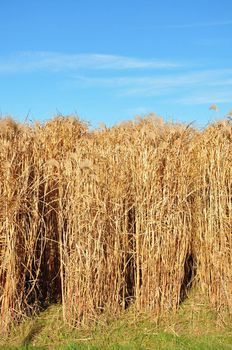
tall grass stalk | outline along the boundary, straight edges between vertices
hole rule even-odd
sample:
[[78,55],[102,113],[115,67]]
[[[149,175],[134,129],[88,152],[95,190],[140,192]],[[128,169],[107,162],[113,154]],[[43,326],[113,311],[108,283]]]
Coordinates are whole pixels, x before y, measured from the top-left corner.
[[62,302],[64,320],[73,326],[94,322],[99,315],[104,312],[116,315],[133,305],[136,311],[152,311],[157,319],[167,310],[177,310],[193,285],[198,285],[217,311],[232,309],[231,287],[232,273],[231,263],[232,239],[232,126],[229,120],[215,123],[200,131],[185,125],[165,123],[160,119],[151,115],[113,127],[90,131],[87,124],[72,116],[66,118],[59,116],[43,125],[37,124],[30,126],[17,124],[10,117],[0,120],[0,330],[7,333],[11,324],[33,315],[54,302]]

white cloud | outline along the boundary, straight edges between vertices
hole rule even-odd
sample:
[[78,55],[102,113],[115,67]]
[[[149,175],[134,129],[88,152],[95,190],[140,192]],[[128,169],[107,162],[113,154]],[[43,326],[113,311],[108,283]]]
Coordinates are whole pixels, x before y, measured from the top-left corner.
[[208,69],[194,70],[189,67],[187,72],[187,66],[181,66],[180,64],[166,60],[162,61],[151,59],[143,59],[112,55],[88,54],[66,54],[50,52],[23,52],[10,57],[0,57],[0,74],[15,73],[27,73],[40,71],[65,73],[65,75],[59,74],[59,87],[62,89],[97,89],[105,89],[117,97],[149,98],[155,96],[163,97],[169,99],[175,97],[175,102],[183,104],[197,104],[227,102],[232,102],[232,95],[229,91],[232,87],[232,69]]
[[166,69],[175,68],[180,66],[178,63],[164,60],[146,59],[142,59],[123,56],[98,54],[69,54],[50,52],[24,52],[9,56],[11,57],[0,58],[0,73],[33,72],[43,70],[54,72],[67,71],[74,71],[83,69],[100,70],[120,70],[143,69]]
[[144,106],[138,106],[140,107],[129,108],[125,109],[124,112],[125,114],[129,116],[142,115],[147,114],[151,112],[152,108],[147,106],[146,107]]
[[219,21],[205,22],[195,23],[177,24],[173,24],[164,26],[162,26],[166,28],[175,29],[194,28],[212,27],[225,26],[232,25],[232,20],[225,20],[223,21]]
[[187,97],[185,97],[175,100],[175,102],[184,105],[199,105],[217,103],[215,104],[222,103],[231,103],[232,105],[232,94],[231,92],[223,91],[210,91],[212,92],[194,93]]
[[122,96],[142,96],[147,97],[159,95],[165,95],[175,91],[182,91],[183,94],[185,89],[198,90],[203,88],[212,89],[219,87],[227,86],[227,89],[232,83],[232,69],[215,69],[213,70],[205,70],[188,72],[184,73],[182,72],[176,73],[152,76],[142,76],[136,77],[132,76],[114,77],[107,77],[99,78],[83,76],[79,76],[75,78],[71,78],[69,82],[66,82],[66,87],[75,88],[89,88],[93,87],[106,88],[110,88],[117,91]]

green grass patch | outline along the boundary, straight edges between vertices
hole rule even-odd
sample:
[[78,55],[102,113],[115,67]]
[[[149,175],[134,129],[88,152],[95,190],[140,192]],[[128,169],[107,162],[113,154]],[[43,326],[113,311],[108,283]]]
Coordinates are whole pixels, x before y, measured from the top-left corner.
[[0,349],[5,350],[14,350],[18,349],[23,350],[46,350],[50,349],[59,350],[171,350],[232,350],[232,322],[228,315],[220,315],[211,309],[207,303],[200,300],[194,295],[193,295],[183,303],[177,313],[168,313],[160,320],[155,319],[154,315],[142,314],[138,315],[132,308],[126,311],[124,315],[117,319],[107,315],[102,315],[92,327],[82,327],[79,329],[75,329],[68,327],[63,323],[61,306],[57,305],[53,305],[34,319],[27,320],[13,330],[9,337],[0,341]]

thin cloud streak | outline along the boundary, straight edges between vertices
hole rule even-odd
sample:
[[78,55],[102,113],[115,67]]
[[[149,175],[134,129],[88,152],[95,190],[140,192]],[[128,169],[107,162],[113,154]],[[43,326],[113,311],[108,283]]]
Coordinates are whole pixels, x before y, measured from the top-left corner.
[[182,24],[174,24],[163,26],[161,27],[165,28],[176,29],[193,28],[213,27],[218,27],[232,25],[232,20],[227,20],[223,21],[219,21],[207,22]]
[[207,70],[184,73],[175,73],[171,75],[156,76],[128,77],[113,77],[96,78],[79,76],[65,83],[65,87],[70,88],[89,88],[93,87],[98,88],[110,88],[114,90],[117,90],[120,96],[142,96],[147,97],[159,95],[164,95],[175,90],[186,89],[184,88],[193,89],[198,89],[203,87],[212,88],[227,86],[227,87],[232,86],[232,69],[216,69],[214,70]]
[[185,97],[171,101],[174,103],[176,103],[184,105],[200,105],[216,103],[216,104],[221,103],[232,103],[232,93],[230,92],[215,91],[211,93],[206,92],[208,93],[192,94],[191,96]]
[[67,54],[51,52],[22,52],[10,57],[0,58],[0,73],[20,73],[42,71],[56,72],[67,71],[74,71],[83,69],[98,70],[122,70],[145,69],[168,69],[180,67],[179,63],[169,61],[153,59],[149,60],[130,57],[113,55],[93,54]]
[[117,77],[112,78],[108,77],[99,78],[85,77],[75,77],[77,78],[66,83],[65,88],[72,89],[92,89],[92,88],[104,91],[106,90],[116,98],[128,98],[132,97],[137,99],[158,98],[161,100],[165,99],[170,102],[181,105],[200,105],[216,103],[232,103],[232,95],[230,91],[232,87],[232,69],[213,69],[209,70],[193,71],[185,73],[182,72],[159,76],[145,76],[135,77],[131,76]]

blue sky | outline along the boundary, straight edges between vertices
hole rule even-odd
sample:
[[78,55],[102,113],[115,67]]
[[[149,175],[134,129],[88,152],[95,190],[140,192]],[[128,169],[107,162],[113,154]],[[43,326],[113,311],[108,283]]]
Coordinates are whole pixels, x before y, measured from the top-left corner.
[[[10,0],[1,2],[0,18],[0,115],[10,114],[22,121],[29,115],[30,120],[45,120],[57,113],[67,114],[76,113],[96,127],[100,121],[110,125],[150,112],[155,112],[168,120],[189,122],[196,121],[197,125],[203,126],[215,118],[224,116],[232,107],[232,1],[180,0],[123,0]],[[220,112],[209,111],[209,106],[213,103],[219,104]]]

